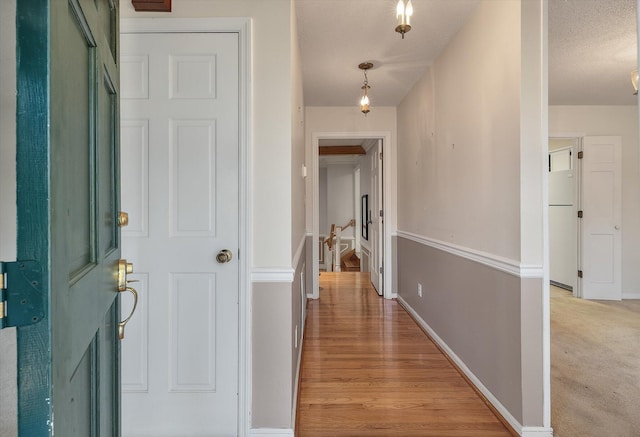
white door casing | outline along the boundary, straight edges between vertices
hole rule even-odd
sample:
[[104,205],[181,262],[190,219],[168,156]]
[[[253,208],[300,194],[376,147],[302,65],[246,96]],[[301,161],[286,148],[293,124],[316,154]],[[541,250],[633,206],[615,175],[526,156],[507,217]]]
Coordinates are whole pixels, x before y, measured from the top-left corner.
[[549,238],[550,280],[556,283],[571,287],[575,293],[578,266],[577,265],[577,207],[576,186],[577,174],[575,167],[575,147],[566,147],[549,152],[550,165],[549,174]]
[[621,256],[622,211],[621,174],[621,136],[588,136],[583,139],[584,156],[582,160],[582,173],[581,208],[583,212],[581,227],[582,251],[581,268],[583,275],[581,282],[583,299],[622,300]]
[[[311,293],[307,294],[308,298],[319,299],[319,243],[318,236],[320,235],[319,222],[319,155],[318,150],[321,139],[381,139],[384,146],[386,163],[382,168],[383,177],[381,181],[382,185],[382,196],[385,200],[386,212],[382,229],[382,237],[383,241],[382,254],[383,259],[392,259],[392,239],[397,229],[397,198],[394,194],[397,189],[397,160],[395,147],[393,144],[391,132],[385,131],[362,131],[358,132],[311,132],[311,146],[310,155],[312,176],[310,183],[310,192],[312,193],[311,214],[313,235],[312,242],[312,266],[313,274],[311,279],[312,285]],[[394,286],[392,262],[388,262],[383,265],[384,299],[391,299],[397,296]]]
[[370,269],[370,275],[371,281],[378,294],[382,296],[384,286],[382,269],[383,251],[383,234],[382,230],[384,218],[380,215],[380,211],[383,209],[381,200],[382,186],[382,140],[379,139],[376,146],[372,148],[371,152],[373,155],[371,162],[371,211],[370,236],[371,246]]
[[[122,163],[123,209],[130,213],[130,226],[123,231],[123,252],[139,261],[133,278],[140,280],[140,317],[131,320],[123,347],[123,435],[243,435],[247,426],[239,421],[239,409],[246,410],[238,397],[242,365],[239,314],[240,264],[237,257],[241,201],[238,172],[240,151],[239,90],[239,35],[235,33],[131,33],[122,35]],[[216,263],[216,253],[226,248],[236,255],[229,263]]]

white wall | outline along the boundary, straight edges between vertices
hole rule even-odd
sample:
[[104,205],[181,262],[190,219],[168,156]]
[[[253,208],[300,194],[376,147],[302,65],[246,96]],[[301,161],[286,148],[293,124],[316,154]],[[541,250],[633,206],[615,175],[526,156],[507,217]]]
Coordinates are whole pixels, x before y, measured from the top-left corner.
[[[372,184],[371,178],[372,160],[375,155],[372,153],[368,153],[367,155],[361,156],[359,160],[360,174],[360,191],[361,196],[368,195],[368,201],[369,209],[371,209],[371,204],[372,200],[371,196],[372,190],[371,184]],[[361,238],[361,245],[365,246],[370,251],[370,236],[368,240]],[[358,232],[361,234],[362,230],[358,228]],[[365,265],[362,262],[361,265]],[[366,267],[368,271],[368,266],[366,266]]]
[[[327,168],[327,223],[330,229],[331,224],[338,226],[345,226],[351,219],[355,219],[354,190],[354,168],[350,165],[329,165]],[[354,238],[354,228],[350,227],[343,232],[342,236],[348,238]]]
[[327,190],[327,168],[322,166],[319,170],[319,192],[318,196],[319,204],[319,230],[321,235],[329,235],[331,223],[328,222],[327,215],[327,210],[328,206],[327,199],[328,195]]
[[[519,200],[519,174],[520,112],[512,110],[520,105],[520,71],[518,59],[520,54],[519,35],[519,21],[513,21],[514,9],[518,12],[518,2],[510,2],[511,7],[495,7],[491,11],[510,24],[479,29],[483,24],[483,19],[471,19],[405,98],[398,110],[398,131],[403,134],[397,147],[402,157],[398,163],[398,229],[517,260],[520,256],[520,227],[518,210]],[[486,50],[500,42],[500,50]],[[468,80],[471,71],[474,80]],[[480,8],[489,8],[481,3]]]
[[640,297],[640,238],[640,171],[638,129],[638,106],[549,106],[549,132],[551,137],[555,134],[596,135],[620,135],[622,139],[622,282],[623,298],[632,296]]
[[[291,197],[290,201],[292,214],[291,221],[291,233],[292,253],[294,257],[306,234],[305,225],[305,177],[303,177],[302,168],[305,164],[304,100],[303,93],[302,70],[298,40],[298,32],[294,1],[290,0],[291,4],[291,12],[290,16],[291,24]],[[294,269],[297,260],[292,260]]]

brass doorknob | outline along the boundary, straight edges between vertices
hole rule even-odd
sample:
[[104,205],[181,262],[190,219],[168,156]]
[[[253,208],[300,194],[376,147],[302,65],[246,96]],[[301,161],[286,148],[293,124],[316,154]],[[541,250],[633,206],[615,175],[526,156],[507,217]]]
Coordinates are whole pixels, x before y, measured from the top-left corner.
[[217,262],[222,264],[225,263],[230,262],[232,258],[232,252],[226,249],[224,249],[219,252],[216,256],[216,258]]
[[128,218],[128,213],[122,211],[118,213],[118,220],[117,218],[118,225],[119,227],[123,227],[128,226],[129,219]]

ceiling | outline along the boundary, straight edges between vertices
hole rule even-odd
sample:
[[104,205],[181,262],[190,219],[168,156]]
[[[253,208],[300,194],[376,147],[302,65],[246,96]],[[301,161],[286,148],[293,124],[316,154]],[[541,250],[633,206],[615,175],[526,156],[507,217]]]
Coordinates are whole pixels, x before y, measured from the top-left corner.
[[[414,12],[411,23],[413,28],[403,39],[395,30],[395,7],[398,0],[296,0],[298,27],[304,84],[305,106],[357,106],[361,93],[360,87],[364,78],[358,64],[367,60],[375,65],[369,72],[371,106],[397,106],[428,66],[432,64],[451,39],[470,17],[479,0],[413,0]],[[632,94],[629,76],[637,63],[635,0],[549,0],[549,103],[555,105],[615,104],[634,105],[638,101]]]

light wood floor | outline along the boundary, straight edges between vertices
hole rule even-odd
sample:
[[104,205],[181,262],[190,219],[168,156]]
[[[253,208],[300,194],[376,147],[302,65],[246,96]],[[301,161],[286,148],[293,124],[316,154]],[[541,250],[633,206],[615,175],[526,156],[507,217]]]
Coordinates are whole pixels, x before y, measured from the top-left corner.
[[303,351],[298,407],[296,436],[470,436],[477,437],[510,436],[510,433],[431,341],[396,301],[385,300],[378,296],[368,279],[368,274],[356,273],[323,273],[320,277],[320,299],[309,303]]

